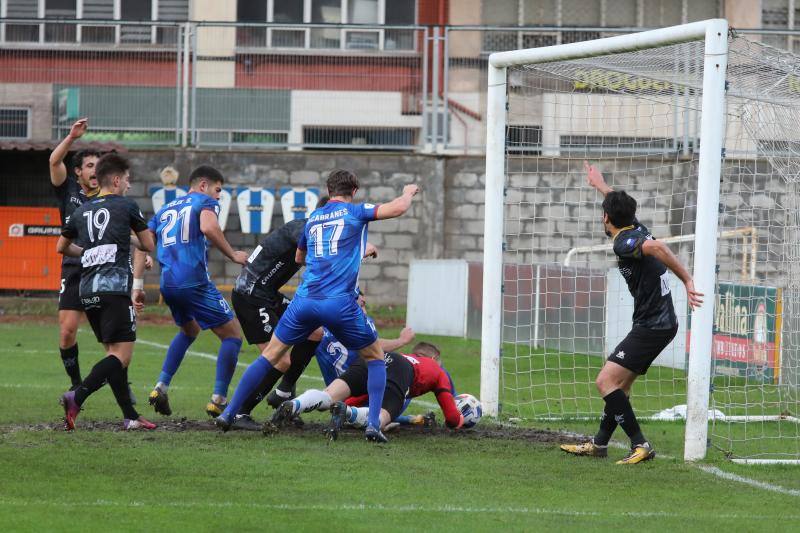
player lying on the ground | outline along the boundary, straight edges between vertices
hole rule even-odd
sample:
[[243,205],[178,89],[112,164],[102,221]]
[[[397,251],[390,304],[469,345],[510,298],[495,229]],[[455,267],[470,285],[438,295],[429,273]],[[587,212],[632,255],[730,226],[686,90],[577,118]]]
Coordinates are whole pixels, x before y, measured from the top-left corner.
[[360,264],[367,241],[367,226],[369,221],[399,217],[410,209],[413,197],[420,191],[416,185],[406,185],[401,196],[385,204],[380,205],[352,203],[360,185],[357,176],[350,171],[336,170],[331,173],[327,181],[329,203],[311,214],[298,244],[296,263],[307,263],[304,276],[294,298],[281,318],[266,349],[245,371],[229,405],[215,423],[226,432],[245,401],[256,389],[272,368],[284,373],[290,366],[289,351],[293,345],[303,341],[319,327],[327,327],[343,344],[361,351],[360,355],[368,361],[370,415],[365,437],[369,441],[386,441],[380,430],[379,413],[386,381],[386,372],[377,332],[366,320],[363,312],[355,301]]
[[[224,179],[219,171],[209,166],[200,166],[192,171],[190,178],[190,189],[187,195],[166,204],[149,221],[148,226],[157,243],[157,257],[161,266],[160,291],[170,310],[175,323],[180,329],[170,344],[157,382],[148,399],[157,413],[168,415],[172,412],[168,399],[168,388],[188,349],[202,330],[211,329],[221,342],[217,360],[215,380],[211,400],[206,407],[206,412],[213,417],[219,415],[226,406],[228,388],[234,373],[242,343],[239,325],[224,298],[210,279],[207,262],[207,246],[208,240],[233,262],[244,265],[248,256],[242,251],[235,251],[225,238],[218,222],[219,206],[218,202]],[[134,301],[143,301],[141,272],[136,272],[137,282],[134,292]]]
[[[410,354],[387,353],[385,357],[387,382],[380,415],[381,429],[385,427],[400,415],[405,406],[406,398],[414,398],[430,392],[434,393],[445,418],[446,426],[457,430],[463,423],[463,416],[456,405],[450,377],[439,364],[440,351],[434,345],[422,342],[416,345]],[[331,410],[332,416],[328,432],[329,438],[335,440],[344,423],[364,428],[368,422],[368,408],[346,405],[344,400],[352,397],[359,398],[367,394],[367,376],[364,361],[359,358],[339,377],[332,382],[324,391],[309,389],[296,398],[282,403],[271,421],[272,426],[279,427],[287,420],[300,413],[316,410]],[[361,398],[353,403],[360,403]]]
[[703,294],[696,291],[692,277],[684,266],[664,242],[655,240],[648,230],[636,218],[636,200],[623,191],[615,191],[607,184],[600,170],[584,162],[588,183],[603,195],[603,222],[606,234],[613,239],[613,249],[618,259],[618,266],[634,299],[633,328],[611,353],[596,379],[596,385],[605,403],[604,413],[601,418],[599,431],[591,441],[575,445],[562,445],[560,449],[573,454],[606,458],[608,442],[619,424],[631,440],[631,453],[617,464],[634,464],[651,459],[656,455],[653,447],[643,435],[629,400],[632,385],[639,375],[644,375],[652,363],[677,334],[678,324],[670,292],[667,269],[673,272],[685,285],[689,305],[693,310],[701,305]]
[[[279,407],[282,402],[295,397],[295,388],[297,382],[312,358],[316,357],[326,385],[346,370],[358,355],[357,351],[348,351],[326,328],[319,328],[309,339],[323,339],[299,344],[292,349],[290,368],[282,375],[274,369],[269,372],[259,387],[244,403],[240,411],[234,419],[233,428],[259,432],[263,427],[254,421],[251,414],[253,409],[267,396],[267,402],[274,408]],[[414,335],[412,328],[404,328],[398,339],[378,339],[384,352],[393,351],[413,341]],[[364,296],[359,288],[358,304],[366,313]],[[240,307],[237,312],[246,334],[248,329],[239,312],[247,312]],[[307,345],[313,345],[317,351],[311,351],[304,349],[298,350]],[[282,380],[275,390],[269,391],[278,379]],[[368,255],[376,254],[377,250],[367,248]],[[366,320],[373,322],[368,315]]]
[[[108,154],[99,159],[96,169],[96,175],[101,188],[97,197],[85,202],[75,210],[63,229],[57,245],[59,253],[80,258],[82,266],[79,292],[86,315],[98,341],[104,345],[106,356],[94,366],[89,374],[74,391],[67,392],[60,398],[65,412],[65,429],[72,430],[82,405],[89,396],[108,383],[124,416],[123,429],[152,429],[156,426],[140,416],[133,406],[127,379],[127,369],[131,361],[136,337],[136,315],[131,299],[132,276],[130,265],[130,250],[132,242],[145,252],[152,251],[154,244],[141,211],[133,200],[123,197],[129,188],[129,163],[118,154]],[[131,230],[139,237],[132,241]],[[75,245],[73,241],[81,242],[82,246]]]
[[[77,152],[71,159],[73,175],[69,174],[64,161],[73,143],[85,133],[88,127],[88,119],[83,118],[73,124],[67,137],[54,149],[49,158],[50,178],[58,203],[62,227],[66,225],[74,211],[83,203],[96,196],[100,190],[95,175],[95,167],[100,156],[98,152],[87,150]],[[61,286],[58,303],[59,339],[59,346],[62,362],[74,389],[81,383],[78,353],[77,332],[83,308],[79,295],[81,264],[79,259],[64,254],[61,265]],[[79,246],[83,243],[77,242]]]
[[[267,392],[267,403],[276,410],[283,401],[295,398],[296,384],[312,357],[316,357],[324,383],[328,385],[345,371],[358,356],[358,351],[348,350],[327,328],[320,328],[321,339],[315,352],[310,354],[303,354],[304,358],[295,358],[294,352],[289,370],[285,373],[277,387],[271,392],[265,386],[257,398],[252,397],[245,402],[240,416],[245,413],[249,414]],[[381,349],[385,352],[395,351],[414,340],[414,331],[406,326],[400,333],[399,337],[394,339],[379,338]],[[357,303],[366,315],[366,301],[362,291],[358,289]],[[373,248],[371,254],[368,246],[368,255],[376,255],[377,251]],[[366,320],[373,324],[372,317],[366,316]]]

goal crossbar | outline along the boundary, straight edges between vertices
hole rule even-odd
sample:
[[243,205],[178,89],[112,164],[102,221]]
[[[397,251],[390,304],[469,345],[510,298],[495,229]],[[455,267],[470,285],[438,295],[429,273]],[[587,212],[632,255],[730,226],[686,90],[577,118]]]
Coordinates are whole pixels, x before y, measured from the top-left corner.
[[[497,417],[499,409],[500,354],[502,345],[503,223],[507,94],[507,68],[513,66],[600,56],[652,48],[685,42],[703,40],[705,45],[703,70],[701,132],[697,198],[698,205],[718,205],[722,147],[728,44],[728,22],[723,19],[713,19],[673,27],[576,43],[531,49],[494,53],[488,57],[487,123],[483,292],[481,362],[481,400],[486,414]],[[690,359],[687,392],[687,425],[684,456],[686,460],[702,459],[706,453],[708,429],[708,414],[713,316],[713,306],[703,306],[692,314],[693,333],[690,340]],[[696,235],[693,271],[696,284],[700,289],[715,286],[718,221],[716,209],[701,209],[695,224],[707,230]]]
[[[731,239],[742,237],[746,239],[746,246],[742,255],[742,278],[747,279],[754,280],[756,276],[757,236],[757,229],[751,226],[718,232],[718,240]],[[584,253],[605,252],[613,250],[613,244],[602,244],[589,246],[575,247],[569,250],[565,256],[562,264],[565,266],[570,266],[575,255]],[[696,234],[681,235],[659,238],[660,241],[666,243],[675,243],[692,242],[696,239]]]

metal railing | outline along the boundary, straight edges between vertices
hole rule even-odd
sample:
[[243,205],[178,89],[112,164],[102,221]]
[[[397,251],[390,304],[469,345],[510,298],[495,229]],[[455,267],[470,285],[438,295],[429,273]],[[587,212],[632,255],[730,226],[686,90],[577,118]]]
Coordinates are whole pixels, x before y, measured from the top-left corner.
[[[74,120],[88,115],[91,125],[86,140],[114,141],[133,146],[183,146],[231,148],[393,150],[459,154],[483,154],[485,141],[486,61],[490,52],[522,47],[543,46],[637,31],[643,28],[571,27],[400,26],[343,24],[254,24],[219,22],[132,22],[113,20],[0,19],[0,82],[6,86],[0,97],[0,140],[54,141],[63,137]],[[521,153],[542,153],[541,134],[533,124],[509,129],[509,136],[519,141]],[[741,30],[745,34],[791,48],[800,37],[800,30]],[[698,144],[688,129],[664,141],[665,149],[689,154]],[[581,140],[569,138],[562,148],[566,150]]]

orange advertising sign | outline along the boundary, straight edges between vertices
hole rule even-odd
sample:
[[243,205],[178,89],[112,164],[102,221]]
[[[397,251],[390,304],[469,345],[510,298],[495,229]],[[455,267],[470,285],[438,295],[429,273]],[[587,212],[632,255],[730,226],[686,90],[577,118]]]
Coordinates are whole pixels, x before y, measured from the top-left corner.
[[0,207],[0,289],[37,290],[60,290],[60,276],[61,256],[56,251],[56,244],[60,231],[60,217],[58,209],[37,207]]

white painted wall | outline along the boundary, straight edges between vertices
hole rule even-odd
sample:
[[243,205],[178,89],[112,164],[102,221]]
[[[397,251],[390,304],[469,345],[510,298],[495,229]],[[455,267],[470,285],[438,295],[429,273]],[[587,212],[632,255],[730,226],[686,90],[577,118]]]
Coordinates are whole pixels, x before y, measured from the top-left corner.
[[462,337],[466,336],[466,326],[468,269],[466,260],[411,260],[409,271],[407,313],[407,324],[417,333]]

